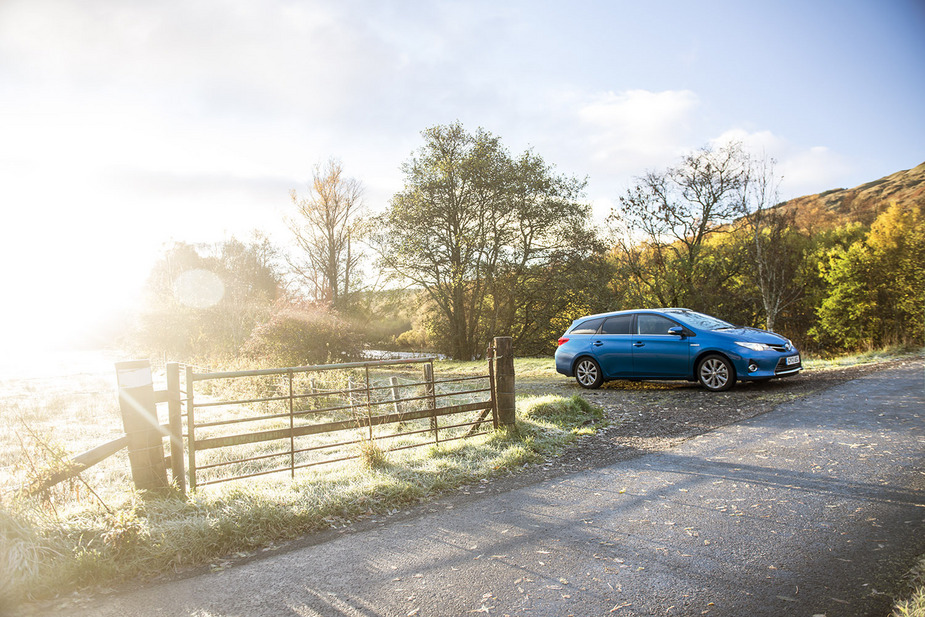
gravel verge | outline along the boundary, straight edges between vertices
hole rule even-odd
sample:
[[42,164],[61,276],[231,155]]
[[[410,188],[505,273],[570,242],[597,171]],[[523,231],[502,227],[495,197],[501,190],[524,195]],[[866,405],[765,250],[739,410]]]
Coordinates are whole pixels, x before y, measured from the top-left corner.
[[721,393],[708,392],[695,383],[681,382],[609,382],[597,390],[584,390],[572,379],[561,376],[554,383],[547,380],[519,380],[516,387],[519,395],[543,395],[554,394],[569,397],[577,394],[604,410],[606,424],[593,434],[580,439],[563,454],[538,466],[493,483],[496,492],[581,470],[604,466],[648,453],[666,450],[684,441],[724,426],[766,413],[785,403],[823,391],[840,384],[874,372],[891,369],[922,361],[918,355],[891,360],[834,368],[806,369],[796,376],[762,382],[739,382],[731,390]]

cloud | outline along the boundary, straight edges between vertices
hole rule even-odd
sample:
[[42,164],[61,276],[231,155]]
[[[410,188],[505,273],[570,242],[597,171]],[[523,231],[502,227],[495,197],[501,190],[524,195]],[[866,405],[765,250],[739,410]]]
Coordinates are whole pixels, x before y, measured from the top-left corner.
[[76,3],[59,0],[9,0],[0,7],[0,53],[16,60],[17,77],[37,86],[65,87],[88,99],[102,102],[114,97],[142,101],[174,114],[198,115],[204,113],[237,116],[266,113],[321,116],[339,114],[362,96],[388,83],[386,76],[400,62],[399,51],[372,32],[361,9],[330,2],[293,3],[273,0],[257,3],[229,3],[213,0],[191,3],[174,0],[156,3],[92,0]]
[[666,165],[690,147],[691,126],[700,103],[698,96],[690,90],[653,92],[642,90],[629,90],[621,93],[610,92],[597,95],[578,109],[577,116],[586,132],[591,158],[600,168],[617,173],[639,173],[647,167]]
[[621,194],[632,185],[633,179],[648,170],[661,171],[679,162],[681,156],[705,145],[716,148],[738,141],[753,157],[773,159],[775,175],[781,177],[780,196],[784,200],[841,186],[852,170],[844,157],[826,147],[798,145],[768,129],[752,130],[736,127],[724,129],[710,137],[699,123],[699,98],[691,91],[655,92],[634,90],[621,93],[608,93],[585,98],[583,103],[572,107],[577,109],[580,147],[570,149],[570,161],[573,168],[591,170],[589,194],[597,220],[602,220]]
[[782,188],[786,191],[786,196],[793,197],[816,193],[835,188],[854,188],[850,186],[838,186],[854,171],[845,158],[826,147],[816,146],[805,149],[797,150],[780,160],[778,168],[783,178]]
[[751,133],[743,129],[734,128],[727,130],[718,136],[709,140],[709,146],[714,147],[721,147],[727,144],[738,142],[750,153],[755,156],[761,157],[765,156],[777,159],[779,155],[789,147],[785,141],[768,130],[764,130]]
[[739,142],[754,157],[773,159],[775,163],[775,172],[781,179],[781,198],[787,199],[820,192],[834,188],[852,188],[837,186],[852,170],[844,157],[823,146],[803,146],[776,135],[768,130],[750,132],[740,128],[728,130],[710,141],[710,145],[717,146],[732,142]]

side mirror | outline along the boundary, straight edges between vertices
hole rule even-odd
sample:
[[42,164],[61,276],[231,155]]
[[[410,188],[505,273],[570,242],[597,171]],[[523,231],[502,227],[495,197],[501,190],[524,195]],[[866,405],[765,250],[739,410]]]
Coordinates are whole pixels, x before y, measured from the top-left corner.
[[668,329],[668,334],[674,335],[682,337],[685,336],[685,331],[683,327],[679,326],[676,326]]

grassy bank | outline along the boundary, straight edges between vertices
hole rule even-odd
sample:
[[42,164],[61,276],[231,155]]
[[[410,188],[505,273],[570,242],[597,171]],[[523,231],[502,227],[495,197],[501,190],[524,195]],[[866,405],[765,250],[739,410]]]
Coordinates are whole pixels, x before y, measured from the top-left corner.
[[925,555],[919,561],[916,567],[910,572],[908,584],[909,595],[896,603],[892,615],[894,617],[925,617]]
[[206,563],[219,568],[224,558],[249,555],[311,531],[341,527],[362,517],[387,516],[461,487],[480,486],[493,477],[507,474],[560,452],[581,435],[593,431],[604,416],[582,399],[549,396],[519,399],[517,428],[438,446],[390,453],[383,459],[374,457],[298,474],[292,481],[288,477],[228,485],[195,493],[188,499],[148,498],[130,494],[117,503],[109,490],[107,500],[75,500],[56,504],[38,500],[5,502],[0,509],[0,586],[0,605],[52,597],[79,588],[111,585],[141,576],[159,575]]

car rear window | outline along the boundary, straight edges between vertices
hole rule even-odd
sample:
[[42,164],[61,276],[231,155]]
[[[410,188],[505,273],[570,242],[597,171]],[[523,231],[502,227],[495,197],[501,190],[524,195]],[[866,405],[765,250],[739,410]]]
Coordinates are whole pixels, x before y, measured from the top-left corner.
[[627,315],[620,315],[611,317],[606,319],[601,330],[601,334],[627,335],[632,334],[631,330],[633,315],[629,314]]
[[595,334],[603,321],[603,318],[598,318],[594,319],[588,320],[579,324],[568,333],[570,334]]

